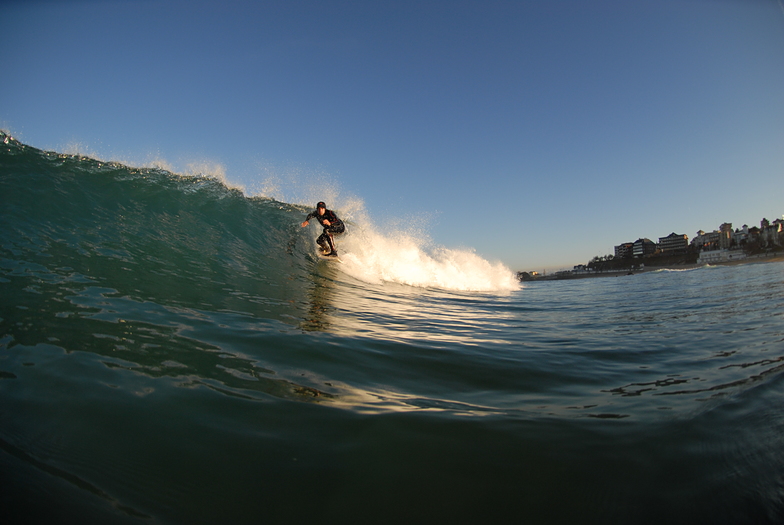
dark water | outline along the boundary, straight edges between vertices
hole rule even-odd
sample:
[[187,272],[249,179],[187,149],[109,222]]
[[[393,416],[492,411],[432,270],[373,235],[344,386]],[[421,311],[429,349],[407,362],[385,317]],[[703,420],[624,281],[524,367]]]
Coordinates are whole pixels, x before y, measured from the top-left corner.
[[766,263],[610,278],[512,285],[507,270],[463,252],[429,252],[414,244],[400,267],[385,265],[362,241],[382,241],[369,225],[354,222],[340,263],[318,261],[313,252],[314,231],[298,227],[307,208],[244,195],[215,181],[43,152],[0,135],[0,479],[3,522],[106,523],[416,522],[441,523],[782,523],[784,513],[784,263]]

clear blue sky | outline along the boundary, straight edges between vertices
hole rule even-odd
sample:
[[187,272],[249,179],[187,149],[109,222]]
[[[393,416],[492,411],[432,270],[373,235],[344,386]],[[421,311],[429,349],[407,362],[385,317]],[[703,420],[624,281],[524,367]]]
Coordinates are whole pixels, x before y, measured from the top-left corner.
[[567,267],[610,253],[621,242],[715,229],[723,222],[752,225],[784,215],[784,6],[780,0],[316,1],[153,0],[75,1],[4,0],[0,5],[0,89],[0,126],[28,145],[54,150],[78,149],[107,160],[121,160],[138,165],[163,158],[175,171],[186,172],[194,162],[221,166],[228,180],[255,194],[277,181],[276,197],[295,202],[322,184],[338,191],[337,206],[349,196],[359,197],[378,228],[397,218],[426,228],[435,245],[473,248],[487,260],[504,262],[512,271]]

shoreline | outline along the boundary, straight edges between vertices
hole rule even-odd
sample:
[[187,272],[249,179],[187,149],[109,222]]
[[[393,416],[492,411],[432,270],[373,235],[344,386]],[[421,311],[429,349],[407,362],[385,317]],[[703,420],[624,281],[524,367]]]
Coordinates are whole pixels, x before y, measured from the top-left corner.
[[733,266],[749,264],[755,264],[775,262],[780,262],[784,261],[784,254],[779,253],[772,255],[760,255],[750,256],[741,260],[718,262],[707,264],[680,264],[646,267],[642,269],[584,273],[563,273],[544,276],[539,276],[535,278],[521,281],[526,282],[549,281],[607,277],[613,277],[630,276],[662,270],[689,270],[709,266]]

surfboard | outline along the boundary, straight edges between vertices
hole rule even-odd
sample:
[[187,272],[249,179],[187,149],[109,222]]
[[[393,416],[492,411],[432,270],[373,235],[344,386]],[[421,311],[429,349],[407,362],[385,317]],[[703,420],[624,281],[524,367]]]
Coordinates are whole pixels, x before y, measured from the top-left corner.
[[339,262],[342,263],[342,262],[338,256],[331,256],[323,255],[322,253],[318,253],[318,258],[322,260],[329,261]]

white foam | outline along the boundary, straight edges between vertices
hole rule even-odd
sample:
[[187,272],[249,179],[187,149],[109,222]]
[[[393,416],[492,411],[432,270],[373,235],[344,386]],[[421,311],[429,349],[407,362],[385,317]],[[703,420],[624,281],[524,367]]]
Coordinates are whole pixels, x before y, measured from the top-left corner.
[[379,233],[369,224],[355,223],[349,226],[350,232],[338,239],[340,256],[344,264],[339,268],[353,277],[369,283],[391,282],[420,287],[434,287],[451,290],[470,291],[507,291],[519,288],[519,284],[512,271],[500,263],[491,263],[469,249],[452,249],[441,247],[429,247],[429,243],[415,235],[402,232]]

